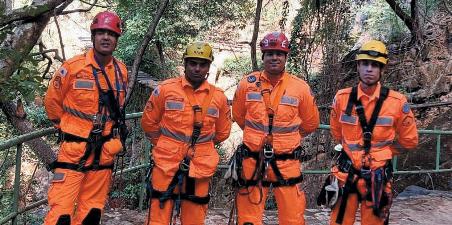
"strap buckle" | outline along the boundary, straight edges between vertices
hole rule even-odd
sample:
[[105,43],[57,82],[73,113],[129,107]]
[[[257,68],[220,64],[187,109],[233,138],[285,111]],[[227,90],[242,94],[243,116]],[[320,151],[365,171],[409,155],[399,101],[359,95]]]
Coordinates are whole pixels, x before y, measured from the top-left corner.
[[274,157],[274,153],[273,149],[271,145],[265,144],[263,150],[263,154],[265,158],[266,159],[268,160],[273,158]]
[[186,161],[187,160],[182,160],[180,164],[179,165],[179,169],[184,172],[187,172],[188,171],[190,166],[189,165]]
[[361,168],[360,173],[361,173],[361,177],[365,179],[366,180],[370,180],[371,176],[371,169],[369,168],[370,169]]
[[370,132],[363,132],[363,140],[366,141],[371,141],[372,137],[372,133]]
[[294,156],[294,159],[297,159],[301,161],[302,159],[305,155],[305,151],[300,147],[299,147],[293,152]]
[[271,93],[270,89],[262,89],[261,92],[262,95]]
[[94,128],[91,132],[91,133],[88,138],[91,142],[95,142],[99,141],[101,137],[102,129],[98,128]]

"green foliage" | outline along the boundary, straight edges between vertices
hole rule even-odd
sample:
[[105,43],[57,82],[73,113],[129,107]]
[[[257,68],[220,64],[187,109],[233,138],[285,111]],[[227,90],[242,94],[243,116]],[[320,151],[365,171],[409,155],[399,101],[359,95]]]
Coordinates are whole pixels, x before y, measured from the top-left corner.
[[[251,57],[248,55],[241,55],[234,58],[228,58],[224,61],[223,68],[229,74],[230,74],[238,80],[240,80],[243,76],[252,72],[252,68]],[[261,58],[261,54],[259,51],[257,54],[258,61],[258,67],[261,68],[263,67],[262,62],[262,60],[258,60]]]
[[1,176],[0,179],[1,184],[0,187],[2,187],[0,193],[0,218],[3,218],[10,213],[11,213],[11,207],[13,195],[13,193],[12,189],[5,189],[3,186],[6,181],[5,180],[4,176]]
[[[143,58],[143,63],[140,69],[158,78],[162,79],[168,77],[168,74],[162,74],[162,70],[168,71],[173,70],[175,65],[181,63],[180,56],[176,53],[183,50],[187,44],[200,36],[208,34],[209,29],[222,24],[229,23],[234,27],[245,27],[247,19],[252,17],[254,4],[252,1],[232,0],[226,0],[222,1],[218,0],[210,1],[192,0],[188,1],[176,0],[170,2],[157,27],[156,32]],[[116,10],[123,20],[124,20],[126,31],[120,39],[116,55],[129,65],[133,62],[135,55],[159,5],[160,1],[152,0],[137,1],[131,0],[119,0]],[[170,61],[162,64],[155,46],[156,43],[162,44],[164,53],[171,53]]]
[[[370,37],[381,40],[387,43],[396,42],[406,39],[409,40],[411,37],[411,33],[404,23],[394,12],[386,1],[382,0],[374,0],[367,4],[356,4],[352,6],[357,13],[358,19],[359,21],[357,25],[361,27],[362,33],[367,33]],[[418,16],[424,15],[431,18],[433,12],[438,8],[440,1],[432,0],[427,0],[423,1],[417,1]],[[411,15],[410,1],[396,1],[405,13],[409,16]]]
[[34,126],[37,127],[41,128],[50,127],[52,126],[52,124],[48,118],[44,108],[33,105],[25,107],[25,109],[27,116],[28,119],[33,122]]
[[[410,33],[408,29],[403,22],[395,13],[386,2],[387,1],[380,0],[374,1],[369,5],[355,6],[358,13],[359,23],[363,32],[363,33],[367,33],[373,38],[381,40],[387,42],[393,42],[399,40],[404,37],[409,37]],[[404,5],[400,5],[405,9],[405,13],[410,14],[409,7],[409,2]]]
[[[3,90],[0,94],[0,100],[11,100],[15,99],[19,94],[28,102],[32,101],[36,95],[41,95],[45,90],[45,86],[43,83],[43,79],[41,75],[38,70],[38,60],[32,56],[28,56],[23,59],[23,62],[18,69],[7,81],[2,84],[2,90]],[[12,53],[11,56],[15,58],[20,58],[19,54]]]
[[132,208],[138,207],[139,196],[141,191],[143,190],[141,181],[142,171],[140,170],[136,170],[138,171],[127,173],[126,177],[125,175],[121,176],[119,175],[115,177],[115,182],[111,191],[111,195],[110,197],[111,201],[116,202],[120,202]]

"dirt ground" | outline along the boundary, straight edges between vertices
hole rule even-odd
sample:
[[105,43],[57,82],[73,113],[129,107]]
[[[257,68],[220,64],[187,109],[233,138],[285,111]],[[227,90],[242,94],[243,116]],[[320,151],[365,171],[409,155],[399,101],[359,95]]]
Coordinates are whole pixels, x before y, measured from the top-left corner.
[[[391,211],[390,221],[389,224],[396,225],[447,225],[452,224],[452,214],[450,209],[452,208],[452,192],[428,190],[417,186],[410,186],[395,199]],[[146,211],[140,212],[131,210],[117,209],[109,209],[104,215],[102,224],[109,225],[143,225],[146,214]],[[305,216],[306,224],[319,225],[324,225],[328,224],[329,216],[329,209],[306,209]],[[228,221],[229,210],[216,208],[217,209],[210,209],[206,221],[206,225],[226,225]],[[264,220],[264,224],[278,224],[277,215],[276,211],[273,210],[265,212]],[[357,221],[355,225],[361,224],[359,221],[359,213],[357,213]]]

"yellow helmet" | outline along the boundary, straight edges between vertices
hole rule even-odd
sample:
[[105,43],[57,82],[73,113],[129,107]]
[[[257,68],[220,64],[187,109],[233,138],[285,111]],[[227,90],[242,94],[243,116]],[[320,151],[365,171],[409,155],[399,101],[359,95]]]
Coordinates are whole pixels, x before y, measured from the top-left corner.
[[198,58],[205,59],[211,62],[213,61],[213,53],[212,48],[208,43],[204,42],[196,42],[187,46],[186,50],[183,56],[184,60],[187,58]]
[[388,52],[385,45],[380,41],[374,40],[370,40],[372,41],[367,42],[364,44],[362,46],[359,50],[357,55],[356,56],[356,60],[370,60],[379,62],[385,65],[387,64],[388,58]]

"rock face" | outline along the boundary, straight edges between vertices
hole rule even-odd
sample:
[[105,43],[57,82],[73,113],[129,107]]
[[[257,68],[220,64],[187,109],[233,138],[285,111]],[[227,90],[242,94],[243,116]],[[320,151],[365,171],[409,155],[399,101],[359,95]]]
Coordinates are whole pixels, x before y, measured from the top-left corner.
[[[429,190],[416,186],[409,186],[395,199],[391,211],[390,224],[397,225],[447,225],[452,224],[452,192]],[[131,210],[119,209],[117,210],[107,210],[104,215],[102,224],[109,225],[143,225],[147,211],[140,212]],[[307,209],[305,212],[306,223],[314,225],[324,225],[328,224],[329,218],[329,209]],[[206,223],[208,225],[226,225],[228,222],[229,210],[221,209],[210,209]],[[277,211],[265,211],[264,224],[278,224]],[[360,224],[359,212],[358,211],[356,224]]]

